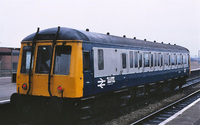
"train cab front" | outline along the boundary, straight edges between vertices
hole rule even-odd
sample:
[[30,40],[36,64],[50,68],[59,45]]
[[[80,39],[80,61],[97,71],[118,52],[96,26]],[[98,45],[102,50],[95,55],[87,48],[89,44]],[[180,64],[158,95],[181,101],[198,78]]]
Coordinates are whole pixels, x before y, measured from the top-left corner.
[[13,97],[11,97],[11,101],[16,100],[16,96],[28,97],[41,98],[58,97],[67,98],[79,98],[83,96],[83,73],[82,50],[82,42],[77,40],[57,40],[54,45],[52,40],[38,40],[34,43],[31,41],[22,41],[18,65],[17,76],[16,80],[17,80],[16,84],[17,94],[13,94]]

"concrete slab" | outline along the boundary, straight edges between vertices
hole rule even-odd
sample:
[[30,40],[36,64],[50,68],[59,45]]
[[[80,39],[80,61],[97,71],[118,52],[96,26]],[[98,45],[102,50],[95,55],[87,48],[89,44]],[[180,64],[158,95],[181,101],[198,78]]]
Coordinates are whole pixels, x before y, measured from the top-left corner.
[[173,116],[161,123],[160,125],[162,124],[163,125],[199,125],[200,123],[200,99],[197,100],[180,111]]
[[0,101],[6,100],[10,99],[10,96],[14,93],[16,92],[16,83],[11,83],[11,77],[0,77]]

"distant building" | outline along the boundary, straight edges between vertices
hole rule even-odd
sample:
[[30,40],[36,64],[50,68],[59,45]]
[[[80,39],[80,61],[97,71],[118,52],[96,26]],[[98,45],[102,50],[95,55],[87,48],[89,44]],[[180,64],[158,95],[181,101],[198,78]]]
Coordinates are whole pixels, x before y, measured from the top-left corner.
[[11,76],[12,73],[17,71],[17,68],[19,56],[19,50],[21,49],[17,48],[12,48],[0,47],[0,76]]
[[198,61],[200,65],[200,49],[198,52]]
[[200,50],[198,50],[198,58],[200,61]]

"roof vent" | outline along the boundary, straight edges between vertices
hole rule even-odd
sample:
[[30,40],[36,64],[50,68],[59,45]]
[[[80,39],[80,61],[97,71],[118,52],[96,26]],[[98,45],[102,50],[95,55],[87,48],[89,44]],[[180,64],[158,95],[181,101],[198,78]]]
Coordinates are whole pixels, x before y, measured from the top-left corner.
[[176,45],[175,43],[174,45]]
[[86,31],[89,32],[89,29],[87,27]]
[[108,33],[107,31],[107,35],[110,35],[109,31]]
[[156,40],[154,40],[154,43],[156,43]]
[[126,35],[123,35],[124,38],[126,38]]
[[171,44],[169,43],[168,43],[169,45]]
[[164,43],[162,42],[161,42],[162,44]]
[[143,40],[146,41],[146,39]]
[[136,39],[136,37],[132,38],[135,39]]

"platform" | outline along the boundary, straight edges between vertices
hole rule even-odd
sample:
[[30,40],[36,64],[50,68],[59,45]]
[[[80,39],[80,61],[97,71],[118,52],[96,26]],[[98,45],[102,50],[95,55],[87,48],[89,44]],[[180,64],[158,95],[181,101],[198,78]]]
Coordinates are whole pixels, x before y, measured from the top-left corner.
[[10,99],[10,96],[14,93],[16,93],[16,83],[12,83],[11,81],[11,77],[0,77],[0,101],[6,100]]
[[195,101],[183,109],[172,116],[166,120],[159,124],[160,125],[200,125],[200,97],[199,99]]

